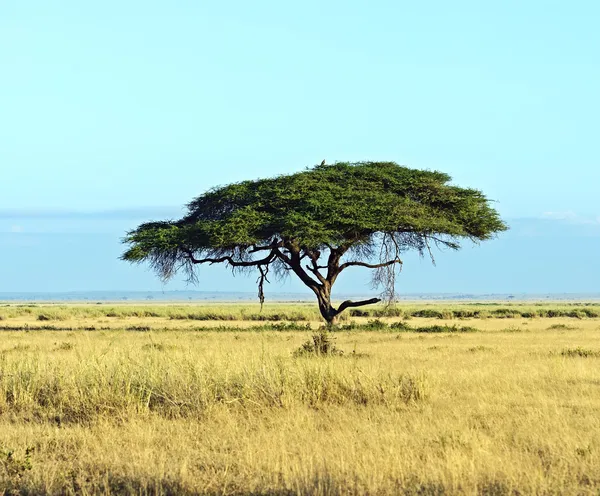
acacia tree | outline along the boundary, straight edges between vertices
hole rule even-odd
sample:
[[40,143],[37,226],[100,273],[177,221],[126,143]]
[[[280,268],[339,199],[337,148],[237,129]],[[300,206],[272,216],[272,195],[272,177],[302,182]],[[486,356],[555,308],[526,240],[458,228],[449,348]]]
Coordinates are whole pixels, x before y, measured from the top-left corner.
[[126,235],[124,242],[130,245],[121,258],[130,262],[147,262],[165,281],[181,269],[195,282],[195,265],[222,263],[236,271],[257,270],[259,299],[264,302],[264,284],[270,272],[280,277],[292,273],[316,294],[321,315],[330,324],[346,309],[380,302],[380,298],[357,301],[346,300],[336,308],[331,303],[332,287],[341,273],[352,267],[364,267],[373,270],[374,287],[383,287],[382,298],[390,300],[394,295],[395,278],[402,265],[401,254],[411,249],[430,254],[432,245],[458,250],[460,240],[483,241],[508,228],[481,192],[452,185],[450,176],[444,173],[412,169],[389,162],[359,162],[317,166],[295,174],[232,184],[210,190],[188,204],[188,212],[181,220],[144,223]]

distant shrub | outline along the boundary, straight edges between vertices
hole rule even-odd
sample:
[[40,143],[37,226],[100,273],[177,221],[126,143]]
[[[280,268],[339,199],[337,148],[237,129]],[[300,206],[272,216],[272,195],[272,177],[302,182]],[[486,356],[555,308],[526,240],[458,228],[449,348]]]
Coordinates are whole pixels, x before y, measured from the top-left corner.
[[371,320],[366,324],[361,325],[361,330],[381,330],[386,329],[388,328],[388,324],[378,319],[373,319],[375,320]]
[[166,345],[162,343],[147,343],[142,346],[142,349],[147,350],[163,351],[173,349],[176,347],[173,345]]
[[567,316],[580,319],[585,318],[587,315],[581,310],[574,310],[572,311],[567,313]]
[[37,318],[38,321],[63,321],[68,319],[70,314],[58,312],[46,312],[38,315]]
[[380,309],[374,309],[370,315],[377,317],[400,317],[405,313],[402,309],[396,306],[387,306]]
[[130,331],[134,331],[145,332],[152,330],[150,326],[137,325],[127,326],[126,330]]
[[423,309],[421,310],[417,310],[412,312],[411,314],[413,317],[424,318],[435,318],[442,319],[443,315],[441,311],[433,309]]
[[453,317],[458,318],[472,318],[476,316],[479,312],[470,310],[454,310],[452,313]]
[[479,332],[478,328],[467,326],[459,326],[455,325],[451,326],[445,325],[433,325],[427,326],[412,328],[409,330],[413,332],[424,333],[460,333],[475,332]]
[[8,331],[31,331],[38,330],[61,331],[71,331],[75,329],[71,327],[61,327],[53,325],[48,325],[30,326],[28,323],[23,325],[3,325],[0,329]]
[[276,323],[267,324],[260,326],[253,326],[252,330],[253,329],[260,330],[285,331],[302,331],[311,330],[311,327],[309,323],[305,324],[299,324],[295,322],[280,322]]
[[543,310],[539,312],[544,316],[548,318],[554,318],[562,316],[565,313],[559,310],[549,309],[544,312]]
[[502,332],[508,332],[512,333],[525,332],[525,331],[523,328],[511,325],[508,328],[502,329]]
[[397,323],[393,323],[390,325],[390,329],[397,331],[413,331],[412,327],[405,322],[395,322]]
[[389,325],[378,319],[374,319],[365,324],[359,324],[352,322],[348,324],[336,327],[335,330],[342,331],[390,331],[426,333],[451,333],[480,332],[477,328],[468,326],[446,325],[436,325],[413,327],[405,322],[396,322]]
[[555,324],[548,327],[548,330],[576,330],[580,328],[574,326],[563,324]]
[[73,349],[74,347],[74,345],[72,343],[68,342],[62,342],[58,344],[57,345],[55,349],[57,351],[69,351]]
[[[527,305],[509,304],[504,305],[498,308],[492,308],[497,304],[493,303],[471,303],[464,306],[481,307],[489,307],[485,310],[473,310],[465,308],[454,309],[452,312],[455,318],[486,318],[490,317],[499,318],[557,318],[561,317],[578,318],[596,318],[600,317],[600,309],[596,303],[564,303],[558,304],[553,308],[548,308],[549,303],[532,303]],[[439,310],[444,313],[444,309]]]
[[493,351],[493,348],[487,346],[481,345],[473,347],[467,349],[469,350],[467,351],[472,352],[489,351]]
[[520,311],[515,309],[507,308],[501,308],[494,310],[491,312],[493,316],[500,318],[511,318],[520,317],[521,315]]
[[28,344],[23,344],[19,343],[12,347],[9,351],[17,352],[23,352],[27,351],[31,349],[31,346]]
[[600,351],[581,348],[580,346],[576,348],[571,348],[563,349],[560,354],[566,357],[581,357],[585,358],[592,357],[600,357]]
[[365,310],[353,309],[354,310],[350,310],[349,315],[352,317],[368,317],[370,314],[369,310]]

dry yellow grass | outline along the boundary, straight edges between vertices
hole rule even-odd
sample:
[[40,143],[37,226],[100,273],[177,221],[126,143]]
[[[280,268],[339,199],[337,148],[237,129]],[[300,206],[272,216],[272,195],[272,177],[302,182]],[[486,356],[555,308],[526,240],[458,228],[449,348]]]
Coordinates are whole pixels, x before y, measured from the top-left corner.
[[[144,318],[126,317],[119,327],[134,325],[175,328],[142,332],[120,330],[74,331],[7,331],[0,333],[0,452],[0,492],[67,494],[123,493],[296,494],[597,494],[600,490],[600,320],[565,318],[455,320],[447,323],[475,326],[481,333],[345,332],[336,333],[336,344],[346,353],[340,357],[292,358],[292,354],[309,336],[308,332],[249,331],[242,328],[227,332],[178,329],[183,322],[162,317]],[[412,327],[440,323],[440,319],[411,319]],[[6,316],[3,325],[24,321],[28,316]],[[78,320],[82,326],[105,316]]]

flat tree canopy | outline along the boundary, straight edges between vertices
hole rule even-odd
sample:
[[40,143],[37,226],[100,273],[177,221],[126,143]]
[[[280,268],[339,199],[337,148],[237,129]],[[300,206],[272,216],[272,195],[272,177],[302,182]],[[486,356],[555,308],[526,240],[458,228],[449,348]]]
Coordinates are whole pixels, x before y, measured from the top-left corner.
[[210,190],[189,203],[187,215],[176,221],[148,222],[129,232],[124,240],[129,246],[121,259],[132,262],[147,262],[164,279],[168,279],[181,269],[194,281],[194,265],[222,263],[236,270],[258,270],[259,299],[264,302],[263,285],[270,271],[279,277],[293,273],[316,294],[322,317],[330,324],[344,309],[379,302],[379,298],[355,302],[346,300],[337,309],[331,305],[331,289],[340,273],[353,266],[372,269],[375,286],[383,285],[383,298],[393,297],[395,277],[402,264],[401,253],[411,249],[430,254],[432,245],[457,249],[461,240],[483,241],[508,228],[480,191],[452,185],[450,176],[440,172],[411,169],[392,162],[341,163],[322,165],[293,174],[232,184]]

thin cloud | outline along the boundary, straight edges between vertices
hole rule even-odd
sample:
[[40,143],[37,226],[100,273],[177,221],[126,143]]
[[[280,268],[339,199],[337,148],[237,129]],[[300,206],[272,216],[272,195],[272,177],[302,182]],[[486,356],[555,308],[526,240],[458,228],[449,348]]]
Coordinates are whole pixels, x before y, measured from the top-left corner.
[[562,221],[575,224],[600,225],[600,216],[586,215],[581,215],[571,211],[557,212],[553,212],[549,211],[542,214],[542,218],[552,220]]

